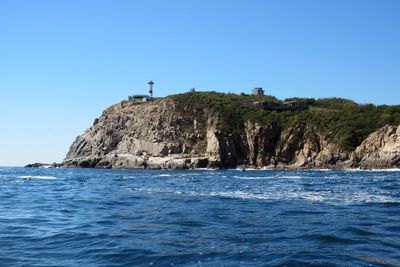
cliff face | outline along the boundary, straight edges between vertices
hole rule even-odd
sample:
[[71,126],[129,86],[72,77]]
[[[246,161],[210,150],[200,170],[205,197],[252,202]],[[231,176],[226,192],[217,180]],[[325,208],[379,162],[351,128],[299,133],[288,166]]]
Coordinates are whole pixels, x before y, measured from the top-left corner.
[[354,167],[389,167],[398,166],[400,161],[400,129],[395,127],[384,127],[373,134],[358,147],[354,153],[344,151],[321,129],[312,128],[305,123],[284,129],[277,125],[271,124],[262,125],[245,120],[238,131],[228,133],[221,127],[221,117],[216,113],[206,109],[197,109],[177,110],[175,102],[171,99],[143,103],[123,102],[110,107],[96,120],[93,125],[74,141],[63,163],[64,167],[101,167],[124,168],[203,168],[208,167],[217,168],[236,167],[241,165],[276,168],[303,168]]
[[[191,167],[208,166],[202,162],[206,159],[204,153],[205,135],[200,132],[194,116],[192,120],[187,120],[174,112],[174,104],[171,100],[142,103],[124,102],[112,106],[103,113],[85,133],[77,137],[71,146],[63,165],[69,167],[105,167],[148,168]],[[191,129],[190,133],[185,129]]]
[[271,125],[264,126],[247,122],[246,125],[246,143],[248,150],[247,155],[247,161],[252,165],[257,167],[268,166],[283,168],[300,168],[327,167],[333,165],[343,164],[348,158],[348,154],[341,150],[338,145],[330,141],[328,137],[317,129],[300,124],[295,127],[291,127],[283,130]]
[[386,126],[373,133],[365,140],[362,143],[355,151],[352,155],[352,159],[351,161],[354,166],[365,168],[396,168],[400,167],[400,127],[390,126]]

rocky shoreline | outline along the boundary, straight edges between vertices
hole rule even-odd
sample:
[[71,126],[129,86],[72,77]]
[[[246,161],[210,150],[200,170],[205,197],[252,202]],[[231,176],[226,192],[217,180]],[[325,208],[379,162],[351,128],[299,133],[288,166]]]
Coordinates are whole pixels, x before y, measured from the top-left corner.
[[61,168],[83,168],[106,169],[147,170],[195,170],[202,171],[206,170],[210,171],[223,170],[253,171],[319,171],[341,171],[339,170],[348,171],[400,171],[400,168],[396,167],[390,168],[378,168],[356,167],[355,168],[340,166],[340,167],[335,165],[331,166],[319,167],[299,167],[277,166],[278,167],[270,166],[259,167],[253,166],[237,166],[237,168],[222,168],[194,167],[178,165],[170,165],[169,167],[165,167],[160,165],[153,167],[127,167],[109,166],[105,166],[85,167],[74,165],[65,165],[62,163],[54,163],[50,164],[46,163],[32,163],[24,166],[24,168],[42,168],[46,169]]
[[39,163],[38,162],[34,163],[28,164],[23,167],[28,168],[58,168],[63,167],[63,164],[61,163],[50,163],[52,164],[46,163]]

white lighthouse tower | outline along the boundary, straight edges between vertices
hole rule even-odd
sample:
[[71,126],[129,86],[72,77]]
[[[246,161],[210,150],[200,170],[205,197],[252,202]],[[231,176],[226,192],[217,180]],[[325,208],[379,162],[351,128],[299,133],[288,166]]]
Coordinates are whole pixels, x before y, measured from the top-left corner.
[[149,94],[150,98],[153,98],[153,87],[154,83],[151,79],[148,83],[149,85]]

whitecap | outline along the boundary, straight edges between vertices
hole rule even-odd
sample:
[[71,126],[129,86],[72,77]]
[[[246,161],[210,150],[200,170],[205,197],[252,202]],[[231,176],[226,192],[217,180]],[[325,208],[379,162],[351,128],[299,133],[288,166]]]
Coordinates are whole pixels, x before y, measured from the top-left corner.
[[392,197],[383,195],[375,194],[371,194],[364,192],[358,192],[354,194],[352,200],[356,202],[373,203],[382,203],[380,204],[389,203],[399,203],[399,200]]
[[291,176],[277,176],[276,178],[293,179],[300,179],[305,177],[303,176],[299,176],[293,175]]
[[51,176],[33,176],[27,175],[29,176],[18,176],[18,178],[25,179],[35,179],[50,180],[58,179],[57,177]]
[[123,188],[123,190],[131,192],[137,191],[131,188]]
[[323,202],[327,199],[321,194],[316,192],[302,192],[304,193],[299,193],[296,197],[296,198],[299,197],[303,199],[305,199],[314,202]]
[[374,169],[368,171],[375,172],[400,172],[400,168],[390,168],[388,169]]
[[225,178],[232,178],[246,180],[257,180],[271,178],[273,177],[267,177],[251,176],[222,176]]
[[225,178],[232,178],[246,180],[253,180],[270,179],[300,179],[305,178],[305,176],[295,175],[288,175],[280,176],[276,175],[278,176],[222,176]]
[[351,172],[400,172],[400,168],[395,168],[379,169],[363,169],[357,168],[355,169],[344,169],[344,171]]
[[130,179],[137,178],[137,176],[123,176],[123,179]]
[[261,199],[265,200],[267,199],[271,199],[271,197],[263,195],[264,194],[258,194],[240,191],[231,191],[227,192],[211,192],[210,191],[209,196],[218,197],[236,198],[241,199]]
[[158,175],[158,177],[170,177],[173,175],[167,174],[162,174]]
[[234,168],[236,169],[231,169],[229,170],[242,171],[260,171],[260,169],[252,168]]

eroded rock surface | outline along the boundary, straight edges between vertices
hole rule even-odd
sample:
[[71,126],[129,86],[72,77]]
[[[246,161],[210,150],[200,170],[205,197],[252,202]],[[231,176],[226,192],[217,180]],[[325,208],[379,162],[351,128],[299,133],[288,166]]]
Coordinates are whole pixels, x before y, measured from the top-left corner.
[[352,162],[353,166],[357,167],[366,168],[396,168],[400,167],[400,126],[386,126],[373,133],[365,140],[362,143],[355,151],[352,155]]

